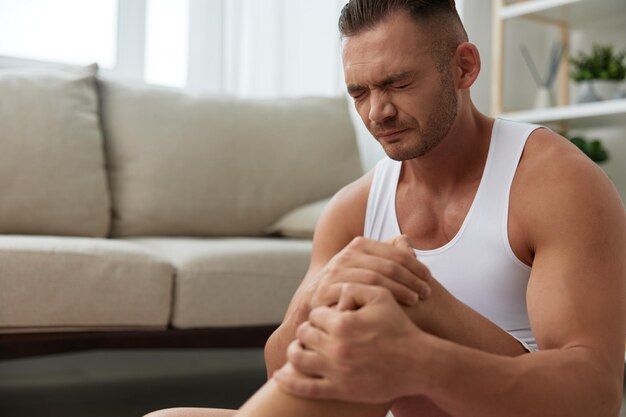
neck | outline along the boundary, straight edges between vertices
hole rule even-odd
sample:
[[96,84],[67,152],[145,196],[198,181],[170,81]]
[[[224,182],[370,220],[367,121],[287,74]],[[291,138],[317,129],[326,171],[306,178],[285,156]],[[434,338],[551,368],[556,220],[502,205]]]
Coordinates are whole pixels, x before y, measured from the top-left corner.
[[427,154],[421,157],[405,161],[403,163],[400,181],[408,183],[416,183],[428,189],[434,194],[443,194],[452,192],[461,184],[480,179],[486,162],[491,136],[491,132],[494,121],[477,111],[472,105],[468,105],[466,111],[459,114],[446,136],[439,144]]

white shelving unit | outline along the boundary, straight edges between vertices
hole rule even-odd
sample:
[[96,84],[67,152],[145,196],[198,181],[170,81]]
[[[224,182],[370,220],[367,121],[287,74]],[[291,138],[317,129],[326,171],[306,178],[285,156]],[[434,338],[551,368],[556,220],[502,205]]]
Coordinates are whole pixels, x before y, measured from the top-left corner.
[[609,125],[622,124],[626,123],[626,99],[610,100],[598,102],[531,110],[506,113],[500,114],[500,117],[510,120],[550,125],[558,124],[561,125],[566,125],[570,128],[586,128],[603,127]]
[[626,11],[626,3],[622,0],[527,0],[511,3],[513,4],[500,4],[498,18],[505,20],[519,17],[541,19],[549,19],[558,21],[569,25],[575,27],[585,24],[591,20],[597,21],[607,17],[615,16]]
[[[504,108],[504,50],[506,41],[504,35],[505,23],[513,19],[527,19],[557,27],[560,32],[561,43],[570,44],[570,30],[584,28],[594,24],[602,25],[615,17],[626,16],[626,0],[520,0],[514,1],[494,0],[492,33],[493,45],[493,66],[492,113],[506,119],[548,125],[557,125],[562,129],[589,129],[611,127],[618,127],[626,132],[626,99],[612,100],[581,104],[569,104],[569,55],[564,56],[558,73],[558,107],[507,112]],[[626,39],[626,23],[617,28]],[[626,363],[626,348],[624,359]]]
[[[569,94],[569,50],[565,54],[560,65],[557,80],[557,107],[519,111],[509,111],[504,108],[505,82],[504,48],[509,40],[504,38],[505,24],[513,19],[526,19],[559,28],[560,42],[570,45],[570,30],[587,27],[595,22],[599,24],[616,16],[626,16],[626,0],[520,0],[516,1],[494,0],[492,39],[493,39],[493,67],[494,87],[492,91],[492,113],[506,119],[571,128],[591,128],[618,125],[626,125],[626,99],[580,104],[571,104]],[[626,38],[626,27],[623,27],[624,34]]]
[[503,19],[518,17],[540,12],[560,7],[574,3],[580,2],[582,0],[539,0],[535,1],[526,1],[511,4],[500,8],[500,18]]

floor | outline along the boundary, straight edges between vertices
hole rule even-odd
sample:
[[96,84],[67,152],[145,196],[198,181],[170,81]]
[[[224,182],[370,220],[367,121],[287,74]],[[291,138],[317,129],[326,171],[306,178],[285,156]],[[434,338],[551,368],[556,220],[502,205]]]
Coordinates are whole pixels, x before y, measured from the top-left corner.
[[264,383],[266,377],[262,352],[260,349],[189,351],[143,351],[97,352],[65,355],[43,358],[0,362],[0,417],[48,417],[52,416],[77,417],[138,417],[156,409],[180,406],[190,406],[224,408],[237,408]]
[[[0,362],[0,417],[48,417],[52,416],[75,417],[139,417],[152,410],[169,407],[184,406],[227,408],[238,408],[265,380],[265,373],[262,350],[258,349],[231,350],[143,351],[95,352],[53,356],[41,358]],[[620,417],[626,417],[626,397],[625,393]]]

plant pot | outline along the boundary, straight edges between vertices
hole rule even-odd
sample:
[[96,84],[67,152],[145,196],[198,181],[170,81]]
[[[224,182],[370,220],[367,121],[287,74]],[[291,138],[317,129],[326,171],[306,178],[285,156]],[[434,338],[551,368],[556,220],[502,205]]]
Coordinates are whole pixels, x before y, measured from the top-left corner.
[[593,80],[594,90],[602,100],[609,100],[619,98],[621,94],[620,90],[621,80]]
[[615,80],[592,80],[590,81],[585,81],[580,83],[580,92],[578,96],[577,103],[584,103],[608,100],[619,98],[623,94],[620,90],[621,81]]
[[594,85],[592,81],[584,81],[579,83],[579,91],[577,101],[578,104],[585,103],[601,101],[602,99],[595,90]]

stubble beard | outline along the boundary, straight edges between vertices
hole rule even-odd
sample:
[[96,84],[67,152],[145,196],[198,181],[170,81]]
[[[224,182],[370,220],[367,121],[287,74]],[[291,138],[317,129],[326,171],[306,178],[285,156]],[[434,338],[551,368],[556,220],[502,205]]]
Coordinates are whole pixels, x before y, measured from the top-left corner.
[[401,120],[397,119],[382,124],[381,128],[391,130],[412,129],[412,137],[393,143],[381,143],[386,154],[393,160],[402,161],[418,158],[427,154],[439,145],[447,135],[456,118],[458,100],[451,74],[447,72],[441,75],[440,91],[433,104],[434,108],[429,117],[425,126],[420,126],[416,119],[409,117]]

